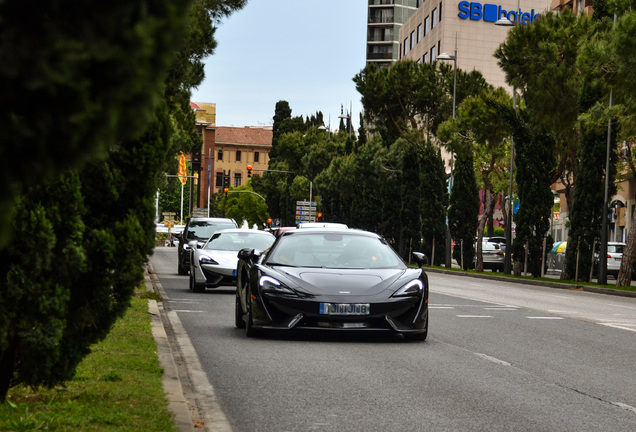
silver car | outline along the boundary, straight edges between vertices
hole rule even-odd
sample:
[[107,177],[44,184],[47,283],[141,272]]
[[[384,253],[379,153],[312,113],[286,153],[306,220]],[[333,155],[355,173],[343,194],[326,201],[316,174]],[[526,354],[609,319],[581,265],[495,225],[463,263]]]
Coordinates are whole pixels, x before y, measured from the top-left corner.
[[203,246],[199,246],[196,241],[191,241],[189,245],[192,255],[190,261],[190,280],[189,289],[195,292],[202,292],[207,288],[215,288],[222,285],[236,285],[236,272],[238,259],[237,255],[239,250],[248,248],[263,252],[271,246],[275,239],[271,233],[257,230],[236,228],[216,231]]
[[482,243],[482,249],[483,263],[484,269],[490,269],[494,272],[503,271],[504,267],[505,259],[505,245],[499,243],[495,243],[486,241]]

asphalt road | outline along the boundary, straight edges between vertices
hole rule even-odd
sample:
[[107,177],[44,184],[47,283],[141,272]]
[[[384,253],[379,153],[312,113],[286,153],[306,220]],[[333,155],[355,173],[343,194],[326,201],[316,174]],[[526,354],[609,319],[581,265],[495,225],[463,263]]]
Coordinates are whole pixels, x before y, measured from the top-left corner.
[[179,344],[178,353],[190,381],[187,398],[195,402],[208,430],[261,431],[636,431],[636,299],[430,273],[430,334],[426,342],[404,342],[401,337],[372,334],[279,334],[260,339],[247,339],[242,331],[234,327],[234,289],[230,287],[199,294],[189,292],[187,277],[177,275],[175,248],[157,248],[151,262],[163,288],[164,309],[173,322]]

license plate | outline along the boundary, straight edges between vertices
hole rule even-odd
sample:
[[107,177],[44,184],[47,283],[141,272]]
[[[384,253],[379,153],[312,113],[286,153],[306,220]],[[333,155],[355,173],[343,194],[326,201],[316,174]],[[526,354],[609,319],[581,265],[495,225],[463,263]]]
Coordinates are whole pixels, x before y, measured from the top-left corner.
[[324,303],[320,303],[320,314],[329,315],[370,315],[370,304],[344,304]]

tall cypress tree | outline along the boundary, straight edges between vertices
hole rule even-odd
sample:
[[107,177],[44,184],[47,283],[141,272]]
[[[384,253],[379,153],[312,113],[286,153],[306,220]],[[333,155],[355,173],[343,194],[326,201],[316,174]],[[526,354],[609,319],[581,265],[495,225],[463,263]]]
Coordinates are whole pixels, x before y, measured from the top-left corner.
[[473,163],[473,153],[470,144],[466,143],[457,147],[454,179],[450,199],[450,205],[448,213],[449,227],[452,238],[456,241],[456,246],[452,253],[454,257],[462,268],[472,268],[475,252],[475,240],[477,229],[480,204],[479,193]]

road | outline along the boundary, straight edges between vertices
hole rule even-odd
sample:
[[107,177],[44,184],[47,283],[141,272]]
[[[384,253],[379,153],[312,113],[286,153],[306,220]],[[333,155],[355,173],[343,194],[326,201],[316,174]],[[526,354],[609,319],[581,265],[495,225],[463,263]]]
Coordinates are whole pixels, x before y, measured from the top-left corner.
[[404,342],[400,336],[312,334],[279,334],[260,339],[247,339],[242,330],[234,328],[234,289],[230,287],[199,294],[189,292],[187,277],[177,275],[175,248],[157,248],[150,261],[162,287],[166,315],[171,318],[179,340],[179,355],[188,373],[187,398],[195,400],[208,430],[269,431],[636,431],[636,299],[431,273],[430,320],[429,337],[426,342]]

